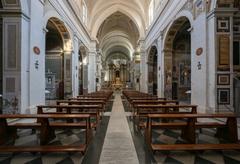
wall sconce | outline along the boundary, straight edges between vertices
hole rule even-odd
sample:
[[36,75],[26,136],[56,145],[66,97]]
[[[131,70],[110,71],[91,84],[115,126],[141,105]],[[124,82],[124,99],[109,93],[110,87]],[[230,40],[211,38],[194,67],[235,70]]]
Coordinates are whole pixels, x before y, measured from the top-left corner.
[[39,67],[39,61],[37,59],[34,64],[35,64],[35,69],[38,69]]
[[199,60],[197,67],[198,67],[198,70],[201,70],[201,67],[202,65]]

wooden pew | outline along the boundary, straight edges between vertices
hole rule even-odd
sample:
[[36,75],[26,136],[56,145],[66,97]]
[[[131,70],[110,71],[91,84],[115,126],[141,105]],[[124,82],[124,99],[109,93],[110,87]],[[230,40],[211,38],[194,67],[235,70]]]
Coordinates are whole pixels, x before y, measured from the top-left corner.
[[[91,137],[90,118],[90,114],[60,114],[62,115],[56,114],[36,114],[32,115],[28,114],[15,114],[13,115],[0,115],[0,152],[85,152],[86,148],[90,141]],[[86,141],[85,144],[75,145],[76,146],[70,145],[65,145],[57,146],[47,145],[51,140],[55,138],[54,129],[68,129],[70,128],[79,129],[86,129],[85,136]],[[40,133],[39,137],[40,141],[40,145],[34,146],[23,146],[3,145],[10,140],[15,140],[17,137],[17,129],[37,129]],[[6,120],[11,119],[35,119],[39,122],[29,123],[30,122],[22,123],[10,123]],[[49,121],[49,119],[61,119],[66,120],[74,118],[80,119],[84,120],[81,122],[67,123],[69,122],[57,122]]]
[[140,92],[136,91],[122,91],[123,98],[125,97],[128,103],[128,106],[131,110],[132,108],[132,101],[137,101],[137,100],[141,101],[142,100],[166,100],[166,98],[159,98],[156,96],[145,93]]
[[84,99],[80,99],[76,100],[58,100],[56,101],[56,105],[101,105],[101,108],[102,106],[101,112],[104,112],[105,110],[105,105],[106,105],[105,101],[101,100],[93,100],[89,99],[91,100],[87,99],[86,100]]
[[[164,105],[160,104],[138,104],[134,106],[134,124],[138,126],[136,127],[143,128],[141,127],[146,127],[145,123],[140,121],[142,118],[146,118],[148,114],[153,113],[151,114],[164,113],[183,113],[181,114],[188,113],[197,113],[197,106],[195,105],[178,105],[168,104]],[[168,120],[166,119],[162,119],[166,122]]]
[[[75,113],[90,114],[90,117],[92,117],[96,118],[96,122],[93,124],[91,124],[91,128],[92,127],[96,128],[99,123],[100,119],[100,111],[102,110],[102,106],[100,105],[39,105],[41,106],[37,106],[37,113],[40,114],[64,114],[63,111],[66,110],[65,113],[68,114]],[[55,111],[49,111],[49,109],[55,109]],[[68,120],[72,122],[74,121],[72,120]]]
[[[223,150],[236,149],[240,149],[240,145],[238,140],[237,125],[237,117],[239,117],[234,114],[228,113],[224,113],[220,114],[148,114],[147,123],[147,127],[145,131],[145,135],[146,141],[151,150],[155,151],[160,150],[158,151],[171,150]],[[182,131],[182,138],[189,142],[186,144],[152,144],[152,129],[160,129],[178,129]],[[216,136],[227,140],[231,143],[225,144],[200,144],[196,142],[196,130],[201,128],[217,128]],[[197,122],[197,118],[225,118],[227,119],[226,123],[212,122]],[[186,122],[159,122],[153,121],[157,119],[186,119]]]
[[110,103],[109,101],[113,94],[113,92],[111,91],[97,91],[99,92],[88,93],[90,94],[80,95],[76,97],[78,98],[73,98],[70,100],[100,100],[104,101],[106,105],[105,106],[106,108],[110,107]]
[[130,102],[132,109],[134,115],[135,109],[135,108],[139,108],[137,107],[143,105],[149,105],[147,106],[152,105],[179,105],[179,102],[175,100],[163,100],[159,99],[161,100],[157,100],[149,99],[150,100],[147,99],[143,100],[133,100]]
[[[181,112],[181,109],[188,109],[188,111],[182,111],[182,113],[197,113],[197,105],[176,105],[168,104],[164,105],[160,104],[138,104],[134,106],[135,111],[136,109],[136,114],[138,115],[142,113],[151,113],[151,112],[155,113],[159,112],[164,113],[177,112]],[[165,103],[164,101],[163,103]]]
[[79,98],[89,97],[96,98],[106,98],[108,101],[110,99],[113,93],[112,91],[100,91],[96,92],[90,93],[83,95],[76,96]]

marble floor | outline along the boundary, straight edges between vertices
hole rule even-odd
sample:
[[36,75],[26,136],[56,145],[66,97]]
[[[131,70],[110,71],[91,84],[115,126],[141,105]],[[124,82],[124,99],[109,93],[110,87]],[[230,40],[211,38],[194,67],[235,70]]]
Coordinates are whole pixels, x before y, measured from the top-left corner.
[[[17,153],[0,153],[0,164],[81,164],[95,164],[99,163],[104,164],[163,164],[235,164],[240,164],[240,151],[206,151],[200,152],[178,151],[172,151],[152,153],[147,147],[144,140],[144,135],[143,131],[136,130],[132,123],[131,113],[126,104],[126,101],[121,99],[119,92],[112,101],[111,100],[107,107],[107,111],[103,117],[98,128],[94,132],[94,137],[83,157],[82,153],[49,153],[45,154]],[[56,138],[49,145],[72,145],[84,142],[84,131],[76,129],[78,130],[60,130],[56,131]],[[184,143],[180,136],[180,132],[176,130],[154,130],[152,135],[154,143]],[[18,133],[19,137],[15,142],[16,145],[35,145],[39,142],[36,134],[32,134],[30,130],[20,130]],[[203,143],[216,143],[223,142],[214,137],[215,130],[209,129],[205,129],[203,132],[198,134],[198,142]]]
[[114,101],[109,123],[101,155],[99,164],[137,164],[139,163],[135,148],[130,131],[127,120],[124,110],[120,95],[118,94],[117,94]]
[[[230,151],[204,151],[200,152],[178,151],[169,151],[159,152],[153,153],[148,150],[144,142],[144,130],[138,131],[133,125],[131,117],[128,117],[129,126],[133,137],[137,152],[140,163],[145,164],[143,163],[170,164],[240,164],[240,152],[232,150]],[[177,130],[154,130],[152,135],[154,143],[168,144],[175,144],[184,143],[180,136],[181,136],[181,132]],[[225,141],[216,139],[214,136],[216,131],[213,129],[203,129],[203,132],[197,134],[199,143],[224,143]],[[124,107],[126,112],[129,112],[129,109],[127,105],[126,101],[123,100]]]

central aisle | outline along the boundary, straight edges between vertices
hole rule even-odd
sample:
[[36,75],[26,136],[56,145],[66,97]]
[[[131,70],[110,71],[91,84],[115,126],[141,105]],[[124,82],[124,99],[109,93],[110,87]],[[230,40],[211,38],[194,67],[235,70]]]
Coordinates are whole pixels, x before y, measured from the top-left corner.
[[114,163],[119,164],[117,163],[126,164],[137,164],[139,163],[135,147],[132,138],[131,134],[126,117],[121,99],[120,95],[116,93],[111,115],[110,118],[106,135],[100,159],[100,164],[105,164],[109,163],[114,164]]

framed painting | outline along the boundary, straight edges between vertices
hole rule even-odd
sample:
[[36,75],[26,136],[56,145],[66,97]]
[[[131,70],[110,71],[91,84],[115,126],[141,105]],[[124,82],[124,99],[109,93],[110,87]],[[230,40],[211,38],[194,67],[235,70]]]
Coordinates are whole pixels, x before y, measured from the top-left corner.
[[230,85],[230,75],[228,74],[218,74],[217,77],[217,84],[220,85]]
[[219,105],[229,105],[230,103],[230,88],[218,88],[217,91],[217,101]]

